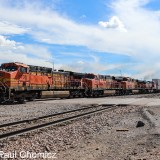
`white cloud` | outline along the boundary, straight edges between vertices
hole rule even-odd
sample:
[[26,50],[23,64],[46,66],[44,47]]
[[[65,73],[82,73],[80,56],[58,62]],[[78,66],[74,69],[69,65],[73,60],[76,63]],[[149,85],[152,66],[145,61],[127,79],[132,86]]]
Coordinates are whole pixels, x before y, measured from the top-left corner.
[[30,29],[24,28],[23,28],[14,24],[12,24],[8,22],[2,21],[4,22],[0,22],[0,34],[6,35],[9,34],[21,34],[25,33]]
[[40,58],[44,58],[45,61],[49,59],[52,59],[52,55],[48,50],[47,48],[39,45],[33,44],[32,46],[31,44],[29,45],[25,44],[27,45],[24,45],[23,53],[34,56],[35,57]]
[[16,42],[15,41],[6,39],[7,38],[1,35],[0,36],[0,47],[7,48],[11,48],[16,46]]
[[47,60],[52,58],[52,54],[50,53],[46,47],[41,46],[32,44],[29,45],[16,42],[17,41],[10,40],[7,38],[1,35],[0,36],[0,61],[11,61],[9,62],[15,61],[13,62],[17,61],[20,62],[20,61],[27,64],[38,65],[51,66],[46,62]]
[[81,61],[76,62],[81,65],[82,65],[86,62]]
[[[0,19],[3,21],[7,21],[12,24],[16,24],[16,26],[22,26],[22,28],[31,28],[27,33],[31,35],[34,39],[38,41],[43,42],[50,44],[55,44],[74,45],[85,46],[90,49],[101,52],[110,52],[112,53],[129,55],[141,63],[142,65],[137,64],[144,69],[139,72],[145,72],[150,68],[145,68],[145,66],[150,64],[156,73],[158,73],[159,68],[154,65],[159,62],[160,56],[160,44],[159,46],[160,38],[160,27],[159,12],[152,11],[142,7],[150,1],[148,0],[115,0],[111,6],[112,11],[111,16],[112,18],[107,22],[103,19],[101,19],[101,25],[107,28],[114,28],[112,29],[106,29],[98,25],[86,25],[77,23],[65,16],[63,16],[48,8],[43,8],[36,3],[36,5],[25,1],[25,4],[21,6],[15,7],[8,5],[4,2],[0,4]],[[120,29],[126,29],[126,27],[128,32],[119,32]],[[35,54],[39,55],[32,50],[34,49],[29,49]],[[138,67],[133,69],[138,71]],[[101,67],[98,68],[103,70]]]
[[[20,50],[24,50],[24,46],[20,43],[17,42],[13,40],[9,40],[7,37],[0,35],[0,52],[6,51],[7,49],[7,51],[10,50],[15,50],[19,51]],[[0,54],[1,56],[1,52]]]
[[84,60],[76,61],[66,64],[58,64],[58,66],[61,70],[62,69],[69,71],[69,70],[77,72],[81,72],[94,73],[99,74],[101,72],[106,72],[107,75],[107,71],[110,70],[114,69],[118,70],[119,68],[124,66],[125,64],[121,65],[123,64],[111,64],[107,62],[104,64],[101,63],[98,57],[99,56],[92,55],[90,55],[87,57],[88,61]]
[[52,69],[52,65],[50,63],[46,62],[44,58],[40,58],[28,56],[28,54],[25,54],[21,52],[7,51],[5,51],[5,53],[4,51],[2,55],[0,52],[0,58],[1,56],[0,60],[1,64],[3,62],[21,62],[26,64],[35,65],[42,66],[51,67]]
[[97,26],[79,24],[73,21],[66,17],[64,17],[51,10],[43,8],[43,10],[40,8],[31,4],[29,5],[27,2],[27,6],[24,6],[24,8],[15,8],[5,5],[0,4],[0,19],[15,23],[18,25],[24,26],[31,29],[28,34],[38,41],[43,42],[50,44],[74,45],[85,46],[91,49],[98,51],[109,52],[121,54],[125,54],[130,55],[132,51],[130,46],[126,46],[131,44],[130,43],[128,36],[124,33],[112,30],[105,30],[97,25]]
[[106,75],[107,73],[107,71],[110,70],[114,69],[118,70],[119,67],[122,67],[122,64],[108,64],[110,63],[103,64],[100,62],[95,62],[97,63],[93,62],[95,61],[87,62],[80,63],[80,61],[74,61],[74,63],[66,64],[58,64],[59,68],[62,69],[69,71],[70,69],[70,71],[81,72],[92,73],[99,74],[103,72],[104,74],[104,71]]
[[127,30],[122,22],[123,21],[119,21],[121,20],[116,16],[114,16],[110,18],[108,22],[101,21],[100,20],[99,25],[106,28],[117,29],[119,29],[121,31],[127,32]]

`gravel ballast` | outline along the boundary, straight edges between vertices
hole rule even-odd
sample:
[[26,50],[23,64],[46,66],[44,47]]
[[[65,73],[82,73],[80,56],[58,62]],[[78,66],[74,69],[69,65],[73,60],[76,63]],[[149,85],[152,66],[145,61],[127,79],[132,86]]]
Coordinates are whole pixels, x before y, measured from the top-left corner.
[[[131,105],[124,107],[120,107],[114,110],[107,111],[83,118],[75,121],[64,123],[60,125],[50,127],[36,131],[12,138],[1,141],[0,144],[1,151],[7,153],[16,151],[17,155],[17,159],[20,159],[19,154],[22,151],[34,153],[56,153],[57,159],[64,160],[84,160],[88,159],[92,160],[125,159],[138,159],[142,158],[147,159],[156,159],[160,158],[159,149],[160,140],[158,135],[153,135],[149,132],[151,128],[150,124],[147,120],[143,118],[141,114],[143,111],[144,106],[139,106]],[[84,103],[73,103],[59,103],[54,103],[32,102],[21,105],[1,105],[0,108],[1,115],[0,118],[0,124],[5,123],[13,121],[25,119],[49,114],[83,107],[89,105]],[[142,121],[145,125],[141,127],[136,128],[137,122]],[[92,100],[89,104],[95,104]]]

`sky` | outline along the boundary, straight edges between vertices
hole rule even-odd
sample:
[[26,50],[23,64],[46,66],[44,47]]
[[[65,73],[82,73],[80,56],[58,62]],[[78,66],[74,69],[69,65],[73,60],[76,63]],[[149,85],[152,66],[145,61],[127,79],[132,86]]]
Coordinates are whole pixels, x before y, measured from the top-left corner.
[[74,71],[109,75],[124,76],[128,76],[145,80],[149,80],[153,78],[160,78],[160,0],[33,0],[0,0],[0,63],[13,62],[22,62],[27,64],[50,67],[54,67],[54,69],[61,69]]

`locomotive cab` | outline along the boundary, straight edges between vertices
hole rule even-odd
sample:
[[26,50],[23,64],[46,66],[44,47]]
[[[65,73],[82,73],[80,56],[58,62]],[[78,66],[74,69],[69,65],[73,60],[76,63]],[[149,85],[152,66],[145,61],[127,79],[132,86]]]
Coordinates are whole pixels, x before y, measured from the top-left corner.
[[21,87],[21,82],[24,86],[27,80],[27,76],[26,76],[29,72],[29,67],[26,65],[22,63],[18,63],[16,62],[14,63],[5,63],[1,65],[0,70],[0,74],[3,75],[0,80],[1,80],[1,84],[2,86],[2,82],[4,86],[10,88],[10,89],[14,88],[15,90],[15,86],[18,87],[18,83]]
[[18,71],[24,73],[28,73],[29,70],[27,69],[30,68],[26,65],[22,63],[18,63],[16,62],[14,63],[5,63],[1,65],[0,70],[6,72],[13,72]]
[[85,74],[83,79],[82,77],[83,88],[84,87],[85,88],[92,89],[94,84],[93,83],[93,82],[96,78],[97,77],[93,74]]
[[22,63],[12,62],[10,63],[3,63],[0,67],[0,102],[11,101],[13,97],[13,93],[20,90],[25,90],[27,86],[27,81],[28,81],[27,77],[28,73],[28,66]]
[[85,74],[84,80],[83,81],[87,84],[88,88],[97,89],[102,89],[106,88],[106,76],[104,75],[99,75],[89,74]]

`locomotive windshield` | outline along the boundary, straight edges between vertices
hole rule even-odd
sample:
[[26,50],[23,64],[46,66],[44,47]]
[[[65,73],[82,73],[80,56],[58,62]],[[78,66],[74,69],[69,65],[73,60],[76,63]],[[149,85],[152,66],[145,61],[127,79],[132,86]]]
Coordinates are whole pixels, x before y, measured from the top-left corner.
[[17,70],[17,66],[8,66],[2,69],[6,71],[9,72],[16,71]]
[[93,74],[87,74],[86,73],[85,78],[92,79],[96,78],[95,77],[95,75]]

